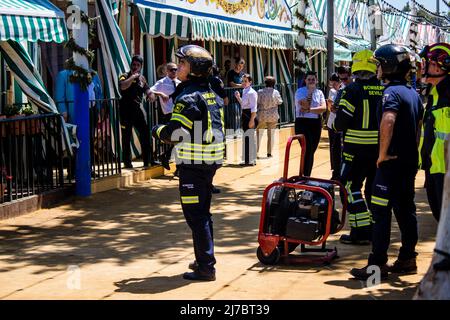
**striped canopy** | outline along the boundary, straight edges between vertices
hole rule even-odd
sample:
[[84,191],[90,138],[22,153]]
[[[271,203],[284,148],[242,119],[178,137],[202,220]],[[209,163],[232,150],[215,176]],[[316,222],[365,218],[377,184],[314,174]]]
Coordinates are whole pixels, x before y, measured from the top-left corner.
[[191,18],[192,26],[192,40],[221,41],[235,43],[241,45],[253,46],[271,49],[294,49],[294,38],[298,34],[294,32],[284,32],[270,31],[263,29],[230,22],[224,22],[219,20],[193,17]]
[[273,49],[294,49],[294,38],[298,35],[294,32],[282,32],[266,28],[260,28],[209,18],[201,18],[191,15],[181,15],[169,10],[154,9],[143,4],[137,3],[141,28],[143,32],[153,37],[162,36],[166,38],[178,37],[183,40],[196,40],[229,42],[241,45],[245,45]]
[[[18,42],[10,40],[6,41],[0,41],[0,52],[4,60],[5,60],[15,79],[22,90],[33,103],[44,113],[58,113],[55,103],[49,95],[44,85],[41,77],[33,63],[31,58],[23,46]],[[65,137],[66,146],[77,146],[76,136],[69,136],[68,129],[62,117],[61,117],[64,139]],[[72,152],[71,148],[68,148],[70,153]]]
[[50,2],[46,0],[2,0],[0,3],[0,41],[12,40],[17,41],[25,40],[34,42],[39,40],[46,42],[53,42],[61,43],[67,40],[68,36],[65,22],[64,13]]
[[305,47],[306,49],[327,51],[326,35],[324,34],[318,34],[310,32],[307,31],[307,35],[308,37],[305,41]]
[[370,42],[367,41],[363,39],[350,38],[345,36],[339,35],[334,35],[335,39],[337,40],[352,52],[356,52],[367,49],[370,49]]
[[149,8],[138,4],[140,25],[143,32],[155,37],[160,36],[171,38],[176,36],[183,40],[187,40],[191,31],[191,23],[188,17],[160,11]]

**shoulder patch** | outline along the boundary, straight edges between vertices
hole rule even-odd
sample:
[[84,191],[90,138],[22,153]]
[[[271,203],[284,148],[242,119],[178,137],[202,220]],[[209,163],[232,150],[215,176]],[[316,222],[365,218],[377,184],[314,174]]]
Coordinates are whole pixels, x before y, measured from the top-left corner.
[[174,113],[181,113],[185,106],[183,103],[176,103],[173,110]]
[[385,103],[389,97],[389,94],[384,94],[382,99],[382,103],[385,104]]

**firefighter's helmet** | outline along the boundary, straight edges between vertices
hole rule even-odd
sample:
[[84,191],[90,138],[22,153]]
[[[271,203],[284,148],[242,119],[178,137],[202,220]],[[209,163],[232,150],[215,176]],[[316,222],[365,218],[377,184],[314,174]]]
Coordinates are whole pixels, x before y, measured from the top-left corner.
[[370,50],[366,49],[355,53],[352,60],[352,65],[351,69],[352,73],[354,73],[360,71],[367,71],[372,73],[376,73],[377,67],[375,61],[372,60],[373,52]]
[[431,61],[435,61],[439,65],[442,70],[450,72],[450,44],[441,42],[443,43],[436,43],[432,45],[424,47],[420,53],[420,57],[425,60],[426,65]]
[[189,76],[196,77],[206,77],[210,75],[211,69],[213,65],[213,59],[210,53],[205,49],[199,46],[195,45],[186,45],[179,48],[176,53],[176,56],[181,59],[184,59],[189,62],[190,66],[190,71]]
[[375,51],[373,57],[380,65],[382,72],[383,78],[396,79],[403,80],[411,68],[411,59],[409,51],[404,47],[397,45],[391,44],[387,44],[382,46]]

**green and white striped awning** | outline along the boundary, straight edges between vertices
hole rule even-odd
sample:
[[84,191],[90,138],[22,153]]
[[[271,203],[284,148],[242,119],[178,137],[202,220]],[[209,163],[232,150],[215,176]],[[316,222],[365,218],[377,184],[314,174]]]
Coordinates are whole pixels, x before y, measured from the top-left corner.
[[294,40],[297,35],[295,32],[278,32],[274,30],[259,28],[230,22],[226,22],[214,19],[191,17],[192,27],[192,40],[218,41],[229,42],[237,44],[272,49],[294,49]]
[[350,38],[345,36],[339,35],[334,35],[335,39],[339,41],[341,43],[352,52],[356,52],[367,49],[370,49],[370,42],[363,39],[355,38]]
[[335,62],[340,61],[352,61],[352,52],[348,49],[347,49],[335,41],[334,44],[334,60]]
[[325,51],[327,50],[326,35],[322,34],[318,34],[310,32],[307,31],[307,37],[308,37],[305,41],[305,48],[311,50],[318,50]]
[[229,42],[241,45],[245,45],[273,49],[294,49],[294,40],[297,35],[295,32],[273,30],[268,28],[261,28],[250,26],[209,18],[200,18],[189,14],[183,15],[179,15],[172,11],[152,8],[142,4],[137,3],[141,28],[142,32],[146,33],[153,37],[160,36],[168,38],[177,37],[183,40],[196,40]]
[[188,40],[191,30],[191,22],[189,18],[184,16],[152,9],[138,4],[139,19],[142,32],[155,37],[160,36],[171,38],[176,36],[183,40]]
[[16,41],[20,41],[24,40],[33,42],[38,41],[62,43],[68,39],[68,35],[65,23],[64,13],[47,0],[2,0],[0,3],[0,41],[12,40]]

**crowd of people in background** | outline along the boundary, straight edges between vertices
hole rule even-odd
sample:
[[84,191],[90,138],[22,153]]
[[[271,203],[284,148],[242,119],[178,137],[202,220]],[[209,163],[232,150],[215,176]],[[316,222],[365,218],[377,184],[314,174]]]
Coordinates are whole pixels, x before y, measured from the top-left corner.
[[[266,154],[267,158],[272,157],[274,133],[279,121],[279,107],[283,102],[280,92],[275,89],[276,79],[272,76],[265,77],[265,87],[257,92],[252,88],[253,82],[252,76],[244,72],[245,66],[245,60],[241,58],[236,58],[232,69],[230,60],[225,61],[222,71],[217,65],[213,65],[208,81],[215,93],[223,100],[224,106],[228,108],[232,116],[239,115],[244,135],[241,166],[251,166],[255,165],[260,146],[261,137],[267,130],[267,149]],[[134,126],[139,133],[142,129],[141,122],[136,118],[145,119],[143,111],[139,106],[144,95],[151,102],[155,102],[158,98],[157,123],[167,123],[171,118],[175,99],[181,92],[184,86],[179,86],[180,82],[177,77],[177,65],[170,61],[157,70],[164,76],[151,86],[147,84],[145,77],[141,73],[143,62],[142,57],[136,55],[132,60],[132,67],[131,71],[120,76],[119,81],[121,90],[125,93],[120,102],[121,116],[123,120],[122,126],[122,143],[124,147],[124,162],[125,168],[132,168],[130,141],[131,128]],[[170,169],[170,159],[172,148],[169,148],[164,154],[160,155],[158,160],[163,167]],[[145,138],[143,144],[141,140],[142,154],[148,154],[149,146]],[[236,89],[231,96],[226,95],[225,87]],[[143,166],[148,165],[147,157]]]
[[[414,188],[415,178],[418,168],[425,170],[427,195],[434,217],[438,220],[442,205],[443,183],[445,171],[444,146],[450,132],[450,44],[438,43],[424,48],[420,55],[422,59],[421,77],[428,89],[420,94],[409,84],[411,65],[410,54],[404,47],[386,44],[375,51],[363,50],[354,54],[351,66],[339,66],[329,79],[328,98],[318,86],[317,72],[307,71],[303,84],[295,93],[295,134],[304,134],[306,145],[303,176],[313,176],[314,156],[319,144],[323,127],[328,131],[330,162],[332,174],[330,179],[339,181],[347,188],[350,234],[341,235],[340,241],[345,244],[356,245],[373,244],[367,267],[352,270],[350,274],[359,279],[366,279],[369,275],[367,268],[371,265],[379,265],[382,278],[389,273],[411,273],[417,270],[415,249],[418,239]],[[201,64],[202,76],[184,77],[184,82],[179,80],[180,65],[170,62],[159,69],[166,75],[150,86],[141,72],[144,62],[141,56],[133,56],[131,63],[131,70],[119,77],[119,86],[122,97],[120,101],[120,120],[122,132],[123,161],[126,168],[132,168],[130,143],[133,127],[137,130],[141,143],[144,166],[149,166],[150,140],[149,127],[141,104],[145,96],[151,103],[158,99],[157,122],[162,126],[155,134],[158,138],[165,125],[175,121],[192,130],[193,123],[183,114],[185,105],[177,104],[181,97],[191,104],[185,90],[193,85],[191,79],[196,79],[205,94],[201,103],[222,106],[232,114],[240,114],[242,131],[242,166],[254,166],[260,152],[262,132],[267,131],[266,158],[271,158],[273,151],[273,134],[279,123],[279,107],[283,102],[281,94],[275,87],[277,79],[270,75],[264,78],[265,87],[256,91],[253,87],[253,77],[245,71],[245,59],[235,59],[233,68],[227,59],[222,70],[214,64],[207,71]],[[398,258],[393,265],[387,265],[387,252],[389,247],[392,210],[395,215],[402,235]],[[68,71],[59,74],[59,101],[73,100],[67,94]],[[58,103],[58,108],[69,122],[73,117],[73,108],[65,103]],[[91,101],[102,96],[97,78],[89,88]],[[172,147],[159,160],[168,170]],[[234,95],[228,96],[224,87],[232,88]],[[197,68],[197,58],[192,58],[191,68]],[[221,192],[211,184],[212,188],[206,192]],[[214,124],[224,129],[222,109],[222,124]],[[215,121],[206,117],[209,126]],[[428,102],[425,110],[422,102]]]

